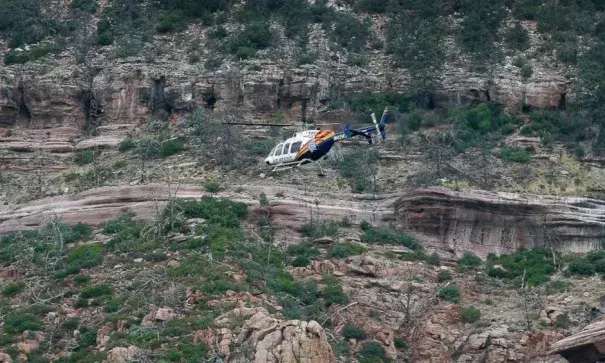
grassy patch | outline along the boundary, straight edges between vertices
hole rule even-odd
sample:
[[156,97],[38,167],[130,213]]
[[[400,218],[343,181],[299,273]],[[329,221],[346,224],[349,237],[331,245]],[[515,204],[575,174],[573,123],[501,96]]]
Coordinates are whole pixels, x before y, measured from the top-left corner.
[[369,244],[375,244],[398,245],[404,246],[413,250],[418,250],[422,249],[419,241],[412,235],[409,232],[382,226],[378,227],[374,227],[367,224],[364,229],[364,233],[362,237],[362,241]]
[[453,277],[450,271],[446,270],[442,270],[438,273],[437,277],[437,281],[441,283],[442,282],[449,281],[453,279]]
[[364,330],[361,328],[353,324],[347,323],[346,323],[341,333],[343,337],[347,340],[352,339],[362,340],[366,338],[366,334]]
[[305,224],[301,227],[301,233],[304,237],[317,238],[328,236],[334,237],[338,234],[340,226],[338,222],[332,221],[322,221],[320,222],[313,222]]
[[[504,254],[499,256],[489,255],[487,262],[489,276],[506,279],[513,280],[520,286],[520,279],[526,269],[526,280],[529,285],[539,285],[548,281],[551,275],[556,271],[551,250],[544,248],[535,248],[533,249],[521,249],[513,254]],[[556,258],[559,259],[560,255],[556,252]],[[503,268],[495,268],[496,264]]]
[[331,258],[345,258],[354,255],[360,255],[366,252],[368,249],[363,246],[358,244],[348,243],[335,243],[331,248],[329,253]]

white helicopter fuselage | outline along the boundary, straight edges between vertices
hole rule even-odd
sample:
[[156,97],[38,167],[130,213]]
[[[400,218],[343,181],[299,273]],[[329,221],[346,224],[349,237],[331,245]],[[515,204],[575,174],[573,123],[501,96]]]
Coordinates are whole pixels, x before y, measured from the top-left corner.
[[274,147],[274,148],[265,160],[268,165],[275,165],[289,163],[297,161],[297,157],[302,148],[308,144],[315,137],[319,130],[308,130],[306,131],[298,132],[292,137]]

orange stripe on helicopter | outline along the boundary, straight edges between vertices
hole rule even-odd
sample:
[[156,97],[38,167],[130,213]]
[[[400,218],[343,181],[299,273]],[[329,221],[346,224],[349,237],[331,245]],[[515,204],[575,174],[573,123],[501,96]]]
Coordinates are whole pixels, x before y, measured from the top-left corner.
[[[328,130],[324,130],[319,132],[318,132],[313,139],[318,148],[321,143],[322,143],[331,138],[334,137],[335,133],[334,131]],[[309,151],[308,146],[304,145],[301,149],[297,155],[295,160],[300,160],[304,154],[305,154]]]

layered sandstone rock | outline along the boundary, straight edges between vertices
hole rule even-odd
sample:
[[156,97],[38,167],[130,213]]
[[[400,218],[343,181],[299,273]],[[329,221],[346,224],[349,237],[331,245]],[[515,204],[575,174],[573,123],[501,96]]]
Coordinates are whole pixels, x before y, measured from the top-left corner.
[[591,363],[605,359],[605,319],[600,320],[592,323],[578,333],[565,338],[555,343],[552,347],[551,354],[559,354],[571,362],[576,363]]
[[566,251],[585,252],[598,248],[600,241],[605,235],[605,203],[600,200],[588,198],[566,198],[477,191],[458,192],[440,188],[433,188],[424,190],[415,190],[399,198],[394,205],[394,213],[397,223],[425,237],[429,243],[458,252],[470,250],[480,255],[509,252],[521,247],[550,246]]

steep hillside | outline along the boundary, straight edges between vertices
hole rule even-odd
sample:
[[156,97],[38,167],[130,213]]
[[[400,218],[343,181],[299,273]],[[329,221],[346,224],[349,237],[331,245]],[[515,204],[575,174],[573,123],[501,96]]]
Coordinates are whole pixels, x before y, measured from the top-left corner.
[[[236,363],[537,362],[594,362],[602,358],[605,261],[605,226],[602,116],[605,84],[603,0],[409,0],[241,0],[0,0],[0,187],[0,362],[229,362]],[[340,141],[322,162],[323,176],[315,165],[274,173],[262,160],[276,144],[299,130],[317,126],[342,131],[346,122],[364,123],[389,107],[388,140],[370,146],[363,139]]]

